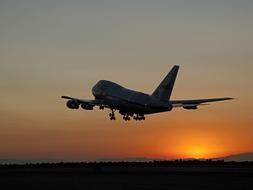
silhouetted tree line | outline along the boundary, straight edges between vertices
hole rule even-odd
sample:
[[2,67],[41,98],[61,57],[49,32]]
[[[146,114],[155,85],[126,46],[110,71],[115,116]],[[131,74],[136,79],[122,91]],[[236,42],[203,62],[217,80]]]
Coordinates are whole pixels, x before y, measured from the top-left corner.
[[253,162],[249,161],[243,162],[239,162],[219,160],[213,160],[209,159],[205,160],[185,160],[180,159],[176,160],[156,160],[144,162],[125,161],[113,162],[108,161],[104,162],[69,162],[47,163],[38,163],[16,164],[0,164],[0,169],[5,169],[12,168],[10,169],[35,168],[94,168],[98,170],[100,169],[98,168],[109,167],[167,167],[174,166],[172,167],[195,166],[223,166],[221,167],[228,166],[238,166],[253,167]]

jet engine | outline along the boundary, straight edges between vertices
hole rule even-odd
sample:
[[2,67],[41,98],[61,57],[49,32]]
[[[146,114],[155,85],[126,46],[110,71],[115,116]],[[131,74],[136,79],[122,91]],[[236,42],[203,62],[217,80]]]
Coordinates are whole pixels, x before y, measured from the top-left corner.
[[168,111],[171,111],[173,108],[172,104],[171,106],[170,104],[167,108]]
[[191,110],[196,110],[197,108],[197,106],[183,106],[184,109]]
[[86,103],[87,104],[84,103],[80,105],[82,106],[81,107],[86,110],[93,110],[93,108],[94,106],[90,104]]
[[75,101],[73,100],[69,100],[69,102],[68,100],[66,104],[68,108],[73,109],[78,109],[79,108],[79,104]]

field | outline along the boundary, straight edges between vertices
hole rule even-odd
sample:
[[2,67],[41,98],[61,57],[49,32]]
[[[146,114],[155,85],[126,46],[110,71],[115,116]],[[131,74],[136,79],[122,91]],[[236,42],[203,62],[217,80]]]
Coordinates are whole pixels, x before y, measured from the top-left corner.
[[69,164],[55,164],[11,166],[4,166],[0,167],[0,179],[1,189],[80,189],[106,189],[110,190],[117,189],[158,189],[200,189],[205,190],[212,189],[253,189],[253,167],[252,163],[246,163],[242,164],[234,163],[227,164],[227,163],[180,163],[155,163],[103,163],[98,164],[94,163],[90,164],[77,164],[73,163]]

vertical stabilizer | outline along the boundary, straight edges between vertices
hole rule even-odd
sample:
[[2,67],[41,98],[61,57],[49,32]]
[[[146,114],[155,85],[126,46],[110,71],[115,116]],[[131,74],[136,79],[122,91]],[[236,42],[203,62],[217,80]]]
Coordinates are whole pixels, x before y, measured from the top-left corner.
[[179,66],[177,65],[175,65],[160,84],[157,88],[153,93],[152,96],[154,96],[161,100],[166,100],[170,99],[173,88],[177,75],[179,68]]

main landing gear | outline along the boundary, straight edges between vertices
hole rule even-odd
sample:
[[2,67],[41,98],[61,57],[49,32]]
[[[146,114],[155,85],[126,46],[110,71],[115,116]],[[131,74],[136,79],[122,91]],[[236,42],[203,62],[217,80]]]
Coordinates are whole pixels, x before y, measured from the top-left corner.
[[110,120],[116,120],[115,114],[113,108],[111,111],[113,112],[109,113]]
[[126,114],[126,115],[123,116],[123,119],[126,121],[130,121],[130,116]]
[[133,117],[133,119],[135,119],[137,121],[145,120],[145,116],[143,115],[138,114],[133,116],[133,115],[128,116],[130,115],[126,114],[123,116],[123,119],[126,121],[130,121],[130,116]]
[[137,114],[137,115],[133,117],[136,121],[139,120],[137,121],[144,120],[145,120],[145,116],[143,115],[141,115]]
[[[145,120],[145,118],[144,114],[135,114],[137,115],[132,114],[128,114],[120,112],[123,116],[123,119],[126,121],[130,121],[131,117],[137,121]],[[110,120],[116,120],[115,113],[114,109],[111,109],[111,113],[109,113]]]

